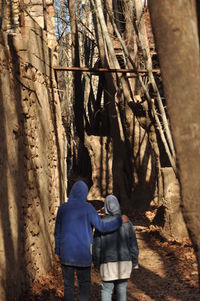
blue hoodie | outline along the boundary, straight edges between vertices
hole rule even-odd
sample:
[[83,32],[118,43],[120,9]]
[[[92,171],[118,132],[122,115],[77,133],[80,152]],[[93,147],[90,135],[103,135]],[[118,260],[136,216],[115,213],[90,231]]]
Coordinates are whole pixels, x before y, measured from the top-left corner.
[[79,180],[73,186],[69,195],[68,202],[61,205],[58,210],[56,221],[54,234],[55,238],[55,254],[59,255],[62,264],[74,266],[86,267],[91,265],[92,258],[90,249],[93,237],[93,226],[99,231],[104,233],[114,231],[120,227],[122,223],[121,216],[117,215],[115,219],[109,222],[102,221],[94,207],[86,202],[87,199],[88,189],[87,185],[83,181]]

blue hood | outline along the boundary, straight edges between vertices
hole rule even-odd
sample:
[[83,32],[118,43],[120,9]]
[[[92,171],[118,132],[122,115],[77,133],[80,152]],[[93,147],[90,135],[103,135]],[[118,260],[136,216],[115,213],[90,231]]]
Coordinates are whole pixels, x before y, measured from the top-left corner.
[[69,195],[68,202],[86,202],[87,200],[88,190],[88,186],[81,180],[77,180],[72,187]]

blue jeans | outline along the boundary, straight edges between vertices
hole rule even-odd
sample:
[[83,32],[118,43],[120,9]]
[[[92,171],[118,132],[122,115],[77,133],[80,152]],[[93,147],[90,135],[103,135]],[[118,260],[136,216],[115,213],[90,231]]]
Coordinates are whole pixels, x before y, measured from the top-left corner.
[[79,301],[89,301],[90,292],[91,274],[91,267],[78,267],[63,265],[61,265],[64,282],[64,301],[73,301],[74,299],[74,294],[75,270],[77,273],[78,282],[79,288]]
[[122,279],[124,280],[106,281],[102,281],[101,296],[101,301],[110,301],[112,300],[112,296],[113,290],[115,287],[116,296],[116,300],[119,301],[126,301],[126,295],[127,279]]

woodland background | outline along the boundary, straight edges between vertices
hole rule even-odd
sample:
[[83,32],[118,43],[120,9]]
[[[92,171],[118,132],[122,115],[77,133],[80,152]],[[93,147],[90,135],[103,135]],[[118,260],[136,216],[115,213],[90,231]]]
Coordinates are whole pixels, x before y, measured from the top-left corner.
[[[200,248],[199,157],[200,148],[199,113],[200,85],[199,26],[199,2],[182,0],[159,0],[155,1],[111,0],[58,1],[46,0],[0,0],[0,101],[1,128],[0,135],[0,172],[1,176],[0,197],[0,213],[1,217],[0,232],[0,300],[18,300],[23,293],[51,270],[54,259],[54,245],[53,234],[57,207],[66,200],[70,187],[78,177],[84,179],[90,188],[88,199],[100,212],[106,195],[111,192],[117,196],[123,209],[138,226],[137,231],[139,237],[141,232],[157,234],[157,240],[150,235],[147,239],[151,246],[164,247],[158,244],[164,240],[168,249],[164,255],[168,254],[172,244],[177,245],[177,255],[180,249],[185,252],[184,246],[190,246],[190,255],[184,266],[187,271],[189,261],[196,273],[199,268]],[[194,288],[194,301],[197,294]]]

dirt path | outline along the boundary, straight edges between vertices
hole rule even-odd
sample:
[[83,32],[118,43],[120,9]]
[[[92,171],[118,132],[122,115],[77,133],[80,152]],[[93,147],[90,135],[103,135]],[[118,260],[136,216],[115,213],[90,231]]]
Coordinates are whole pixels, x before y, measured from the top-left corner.
[[156,234],[149,232],[149,228],[143,227],[136,227],[137,234],[140,252],[139,260],[140,262],[140,269],[133,271],[129,284],[128,291],[128,300],[143,300],[148,301],[153,300],[160,301],[185,300],[183,301],[192,300],[200,300],[200,297],[198,287],[198,280],[197,267],[193,251],[190,245],[182,245],[163,242],[154,236]]
[[[197,267],[193,250],[190,244],[181,245],[176,243],[169,243],[160,241],[160,237],[153,232],[149,230],[147,226],[135,226],[140,251],[139,260],[140,269],[136,270],[133,270],[131,278],[128,283],[127,296],[127,301],[149,301],[153,300],[160,301],[175,301],[184,300],[182,301],[200,300],[200,296],[198,288],[198,280]],[[93,274],[93,285],[100,290],[100,286],[99,283],[100,279],[97,275]],[[94,289],[92,300],[100,300],[100,295],[98,292],[98,299],[93,298],[96,294]]]
[[[198,281],[197,266],[193,250],[189,241],[184,244],[170,243],[162,241],[155,231],[150,231],[148,227],[144,225],[142,226],[136,225],[135,227],[140,251],[139,260],[140,269],[134,270],[128,284],[127,295],[127,301],[149,301],[153,300],[158,301],[200,301],[200,295],[198,287]],[[55,264],[54,271],[34,284],[33,288],[20,300],[34,301],[38,300],[43,301],[61,301],[63,294],[63,286],[61,270],[58,264]],[[99,275],[92,268],[91,300],[100,301],[100,290],[101,288]]]

